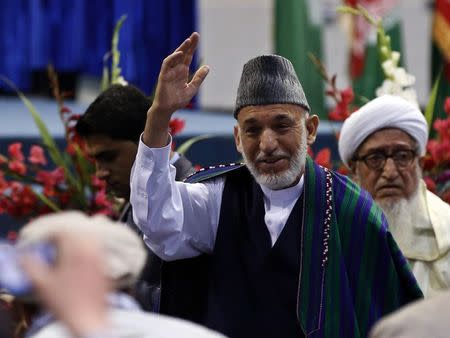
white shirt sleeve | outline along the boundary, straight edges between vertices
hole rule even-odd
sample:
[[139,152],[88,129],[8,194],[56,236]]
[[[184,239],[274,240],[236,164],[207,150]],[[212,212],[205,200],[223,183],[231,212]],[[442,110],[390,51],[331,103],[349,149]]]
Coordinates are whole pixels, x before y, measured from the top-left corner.
[[156,255],[167,261],[197,256],[204,252],[209,254],[213,251],[219,218],[222,195],[224,184],[224,178],[219,178],[203,183],[189,184],[175,181],[176,169],[169,162],[171,143],[171,138],[169,144],[162,148],[149,148],[140,139],[137,155],[132,170],[130,180],[131,189],[130,200],[133,209],[133,219],[143,233],[145,242]]

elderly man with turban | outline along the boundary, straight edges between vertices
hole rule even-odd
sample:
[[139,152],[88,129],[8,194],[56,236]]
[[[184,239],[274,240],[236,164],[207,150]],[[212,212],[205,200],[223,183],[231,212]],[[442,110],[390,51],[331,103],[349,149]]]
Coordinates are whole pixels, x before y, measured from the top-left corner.
[[426,296],[430,296],[436,291],[450,288],[450,206],[427,189],[422,177],[422,167],[428,135],[428,127],[424,116],[416,106],[399,97],[386,95],[372,100],[350,116],[344,123],[341,130],[339,142],[339,151],[342,161],[350,168],[355,181],[368,191],[383,210],[388,220],[389,229],[404,255],[408,260],[419,285]]
[[146,242],[155,253],[165,260],[180,260],[205,254],[211,257],[208,285],[205,291],[206,301],[202,303],[197,299],[193,306],[204,305],[202,323],[233,338],[256,337],[366,337],[369,329],[378,318],[422,295],[404,259],[387,230],[381,211],[367,194],[347,178],[317,165],[307,155],[306,146],[314,142],[319,121],[317,116],[312,114],[301,85],[290,61],[278,55],[262,55],[249,60],[243,67],[234,113],[237,123],[234,129],[235,143],[244,158],[245,165],[222,166],[202,171],[185,182],[175,182],[174,169],[168,162],[171,143],[168,126],[171,115],[189,102],[208,73],[208,66],[202,66],[189,81],[189,66],[200,36],[194,32],[180,47],[163,61],[153,105],[149,110],[145,129],[140,142],[131,180],[131,198],[134,219],[144,233]]

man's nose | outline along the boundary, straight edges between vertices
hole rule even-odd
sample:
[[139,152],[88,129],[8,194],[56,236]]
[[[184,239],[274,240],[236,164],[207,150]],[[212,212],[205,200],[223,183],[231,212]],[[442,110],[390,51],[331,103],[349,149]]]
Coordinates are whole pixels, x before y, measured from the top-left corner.
[[268,129],[262,132],[260,142],[260,149],[263,153],[267,154],[271,154],[272,153],[277,149],[278,145],[278,138],[276,134],[272,130]]
[[385,179],[389,180],[393,180],[399,176],[399,172],[397,167],[393,159],[391,158],[387,158],[383,168],[382,175]]

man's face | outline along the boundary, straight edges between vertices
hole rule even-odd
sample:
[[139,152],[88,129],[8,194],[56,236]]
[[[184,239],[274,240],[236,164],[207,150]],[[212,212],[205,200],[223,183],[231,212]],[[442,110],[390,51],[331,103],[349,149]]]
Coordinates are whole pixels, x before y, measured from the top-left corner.
[[318,124],[317,116],[308,117],[304,109],[297,105],[285,104],[273,104],[275,105],[251,106],[242,108],[237,116],[238,124],[234,129],[234,133],[237,150],[243,155],[244,160],[257,182],[274,190],[286,188],[297,183],[304,169],[307,145],[314,143]]
[[[418,158],[415,155],[411,165],[401,168],[397,166],[392,158],[387,158],[383,167],[377,170],[369,168],[363,160],[351,161],[350,165],[356,181],[371,194],[375,201],[384,205],[391,205],[402,199],[408,199],[412,197],[418,186],[420,178],[420,167]],[[383,153],[387,155],[391,155],[400,150],[412,151],[416,152],[416,142],[406,133],[398,129],[384,129],[376,132],[369,136],[359,148],[356,155],[357,158],[362,158],[370,154]]]
[[137,144],[128,140],[121,140],[113,139],[105,135],[93,135],[86,138],[87,148],[88,154],[94,159],[96,166],[96,174],[98,178],[106,181],[107,187],[107,191],[118,197],[129,199],[130,187],[129,183],[131,170],[137,151]]

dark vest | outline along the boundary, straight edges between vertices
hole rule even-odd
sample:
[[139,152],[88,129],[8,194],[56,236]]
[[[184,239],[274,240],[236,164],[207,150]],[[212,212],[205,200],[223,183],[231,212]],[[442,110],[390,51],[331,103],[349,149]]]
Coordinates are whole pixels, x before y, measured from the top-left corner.
[[300,236],[303,205],[303,197],[299,198],[290,215],[286,224],[274,246],[271,248],[271,239],[264,220],[265,213],[262,190],[244,166],[227,174],[222,200],[219,224],[211,265],[208,294],[208,305],[204,324],[233,338],[264,337],[304,337],[296,315],[300,261]]

